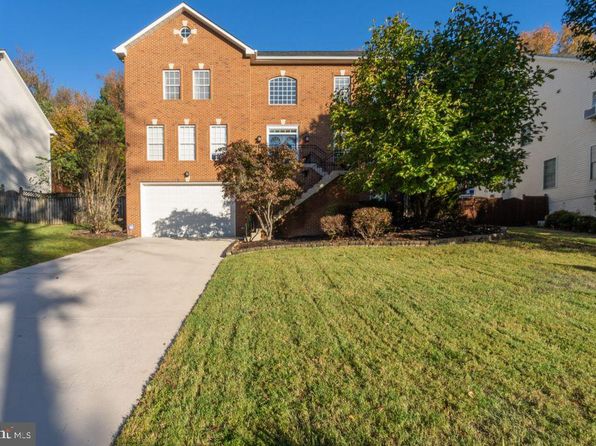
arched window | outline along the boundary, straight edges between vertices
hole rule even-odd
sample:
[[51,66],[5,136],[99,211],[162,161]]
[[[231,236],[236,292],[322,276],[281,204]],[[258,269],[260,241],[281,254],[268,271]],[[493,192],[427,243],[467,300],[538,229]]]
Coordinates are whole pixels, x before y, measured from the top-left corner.
[[280,76],[269,80],[269,105],[292,105],[296,104],[297,92],[297,84],[296,79],[290,77]]

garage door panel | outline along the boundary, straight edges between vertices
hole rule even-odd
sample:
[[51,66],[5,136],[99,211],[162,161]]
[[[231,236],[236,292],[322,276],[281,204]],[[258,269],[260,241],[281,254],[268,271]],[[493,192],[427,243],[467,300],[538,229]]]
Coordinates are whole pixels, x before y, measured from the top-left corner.
[[222,187],[218,185],[152,185],[142,185],[141,210],[142,235],[146,237],[167,237],[186,238],[225,237],[234,236],[235,228],[234,202],[224,199]]

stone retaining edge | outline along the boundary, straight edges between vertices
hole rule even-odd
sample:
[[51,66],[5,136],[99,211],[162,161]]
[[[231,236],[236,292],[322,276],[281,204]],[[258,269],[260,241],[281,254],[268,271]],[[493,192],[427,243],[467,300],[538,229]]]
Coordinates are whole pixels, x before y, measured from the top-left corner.
[[224,251],[223,256],[227,256],[257,251],[290,248],[323,247],[357,246],[370,247],[393,246],[432,246],[450,244],[458,244],[470,242],[493,241],[501,239],[507,232],[507,227],[502,227],[500,232],[453,237],[431,240],[378,240],[370,242],[365,240],[341,240],[332,242],[329,240],[325,240],[309,242],[301,242],[267,246],[258,246],[241,249],[236,249],[240,243],[240,239],[234,242]]

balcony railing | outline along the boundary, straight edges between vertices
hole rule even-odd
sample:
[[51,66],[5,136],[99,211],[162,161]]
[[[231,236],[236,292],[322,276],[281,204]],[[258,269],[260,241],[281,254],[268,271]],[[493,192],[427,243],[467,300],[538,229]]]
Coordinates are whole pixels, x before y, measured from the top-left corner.
[[317,145],[307,144],[299,146],[298,153],[300,160],[306,164],[313,164],[317,166],[327,173],[337,170],[342,170],[341,166],[333,152],[323,149]]

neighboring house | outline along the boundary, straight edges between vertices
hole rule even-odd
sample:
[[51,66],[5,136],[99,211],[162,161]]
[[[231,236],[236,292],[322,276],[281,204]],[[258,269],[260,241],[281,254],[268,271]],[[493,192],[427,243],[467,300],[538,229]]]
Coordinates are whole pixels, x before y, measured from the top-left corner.
[[[0,49],[0,183],[6,190],[31,189],[30,179],[36,176],[41,157],[49,159],[50,155],[50,136],[55,133],[51,125],[10,59],[6,51]],[[48,191],[50,185],[46,185]]]
[[[129,234],[135,236],[237,236],[244,235],[247,217],[241,203],[225,201],[212,159],[219,148],[238,139],[266,143],[272,146],[285,144],[295,149],[307,167],[300,177],[305,193],[296,203],[297,207],[287,215],[285,235],[305,235],[319,232],[318,219],[331,204],[351,199],[335,182],[340,173],[329,150],[331,139],[328,110],[334,91],[349,91],[351,66],[360,53],[356,51],[258,51],[235,37],[183,2],[113,50],[124,61],[127,156],[127,221]],[[335,184],[326,195],[319,193],[331,183]],[[314,208],[309,202],[315,195],[319,198]],[[308,207],[308,218],[303,214]]]
[[523,175],[522,180],[513,190],[507,191],[503,194],[503,198],[545,195],[549,197],[549,211],[565,210],[577,212],[587,215],[596,215],[594,204],[594,196],[596,188],[596,79],[588,78],[593,67],[587,63],[571,57],[537,56],[537,63],[545,69],[556,69],[554,80],[549,80],[538,90],[541,100],[546,101],[547,109],[541,119],[546,121],[548,128],[541,141],[537,140],[523,148],[528,152],[527,169]]

